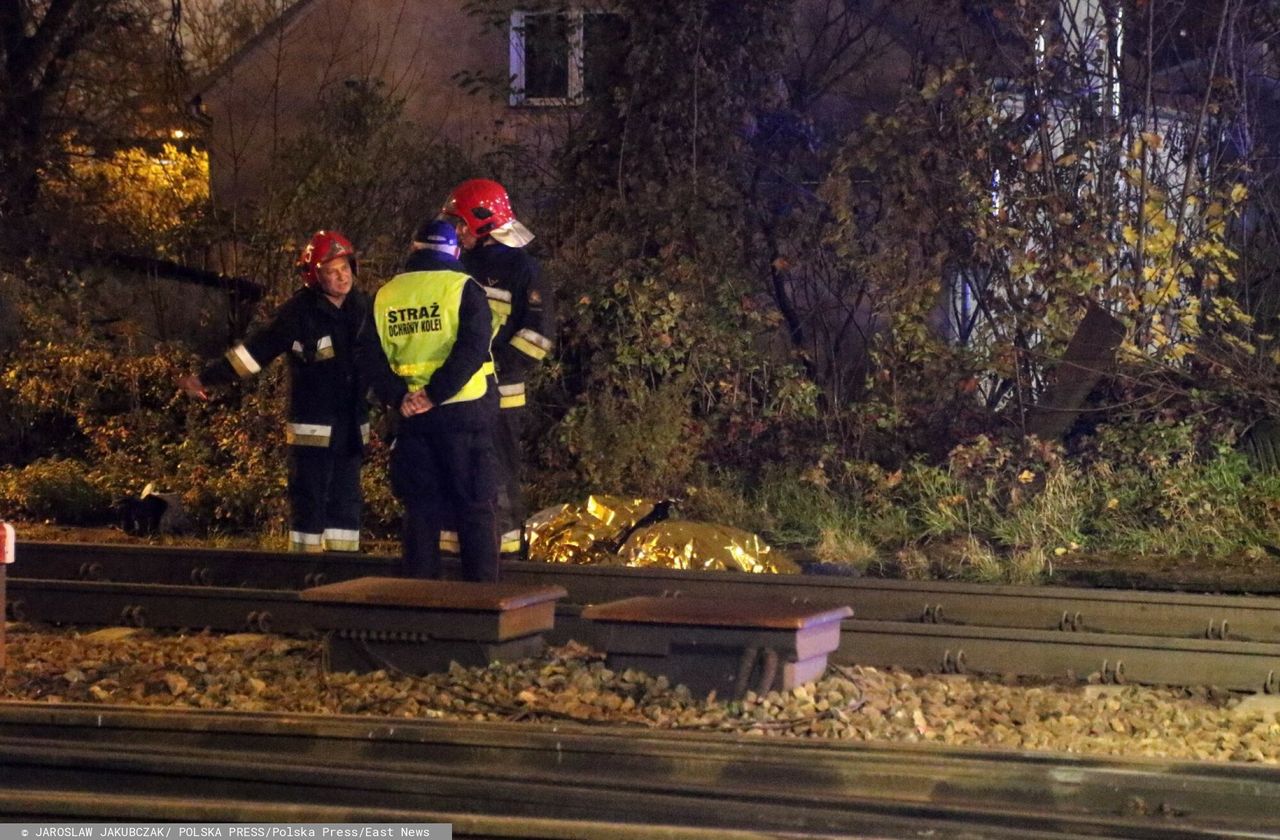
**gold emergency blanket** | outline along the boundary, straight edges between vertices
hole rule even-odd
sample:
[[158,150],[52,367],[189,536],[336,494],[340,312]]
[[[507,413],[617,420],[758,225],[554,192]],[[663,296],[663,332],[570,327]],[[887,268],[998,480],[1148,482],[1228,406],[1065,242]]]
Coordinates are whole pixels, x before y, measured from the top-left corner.
[[730,527],[708,523],[665,518],[667,502],[593,494],[583,505],[562,505],[542,510],[528,520],[530,559],[540,562],[704,570],[728,570],[758,573],[799,573],[799,568],[787,558],[770,556],[770,548],[757,535]]

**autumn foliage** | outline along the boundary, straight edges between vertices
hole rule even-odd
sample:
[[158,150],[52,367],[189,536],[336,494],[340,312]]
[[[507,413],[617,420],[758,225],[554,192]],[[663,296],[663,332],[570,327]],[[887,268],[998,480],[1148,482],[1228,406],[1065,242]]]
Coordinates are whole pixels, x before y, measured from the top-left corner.
[[[555,358],[538,370],[530,433],[530,491],[549,504],[597,492],[682,497],[687,511],[806,546],[819,560],[854,559],[870,569],[1035,580],[1061,555],[1080,550],[1260,552],[1275,539],[1274,476],[1258,471],[1236,446],[1279,409],[1276,347],[1275,194],[1255,148],[1242,149],[1250,68],[1232,62],[1234,32],[1273,37],[1241,4],[1211,4],[1219,26],[1199,44],[1200,67],[1216,67],[1190,95],[1168,82],[1158,5],[1173,26],[1190,5],[1126,2],[1121,17],[1084,3],[1072,19],[1044,0],[1002,4],[934,3],[896,83],[855,117],[829,118],[832,93],[852,77],[879,84],[880,57],[854,36],[893,4],[826,4],[813,44],[801,45],[791,2],[612,3],[628,34],[607,86],[574,110],[562,145],[551,158],[505,149],[482,161],[426,140],[403,118],[403,101],[372,80],[332,95],[302,136],[281,143],[260,206],[232,221],[207,212],[202,154],[173,147],[78,156],[45,184],[51,206],[71,208],[89,238],[173,257],[207,233],[237,242],[240,265],[268,288],[267,309],[294,286],[289,264],[298,236],[337,223],[362,245],[362,282],[372,286],[399,263],[404,236],[460,177],[498,174],[511,189],[521,216],[540,234],[534,248],[558,291],[562,323]],[[281,529],[283,520],[282,377],[275,372],[204,407],[175,399],[172,376],[197,362],[176,347],[123,347],[118,337],[95,336],[91,314],[75,310],[75,284],[22,269],[10,280],[59,289],[62,321],[10,351],[0,387],[5,462],[0,513],[91,519],[106,501],[157,477],[182,488],[203,527]],[[1088,311],[1107,312],[1125,337],[1060,441],[1027,435],[1027,418],[1045,403],[1068,345]],[[371,527],[390,531],[398,514],[386,491],[380,447],[365,474]],[[1134,37],[1090,53],[1075,26],[1112,32],[1122,16]],[[471,3],[489,22],[508,20],[511,2]],[[50,315],[25,309],[29,327]]]

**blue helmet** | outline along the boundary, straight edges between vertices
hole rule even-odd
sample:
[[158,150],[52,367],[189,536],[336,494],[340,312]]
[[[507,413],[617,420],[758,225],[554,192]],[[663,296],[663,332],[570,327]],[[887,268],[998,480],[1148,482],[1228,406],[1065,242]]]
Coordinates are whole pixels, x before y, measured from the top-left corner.
[[456,261],[460,253],[460,245],[454,225],[450,222],[443,219],[433,219],[420,225],[413,238],[415,244],[436,252],[443,258],[452,261]]

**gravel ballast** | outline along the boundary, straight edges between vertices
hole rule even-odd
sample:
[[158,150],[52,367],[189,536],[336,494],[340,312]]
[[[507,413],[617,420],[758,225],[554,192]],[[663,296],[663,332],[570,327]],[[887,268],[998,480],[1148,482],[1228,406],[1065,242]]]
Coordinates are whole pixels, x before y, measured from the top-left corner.
[[367,715],[431,719],[565,721],[792,737],[825,737],[859,741],[889,741],[1180,759],[1277,763],[1280,759],[1280,726],[1275,709],[1214,688],[1181,689],[1040,683],[961,676],[922,676],[863,667],[831,667],[820,681],[789,692],[747,696],[739,702],[692,697],[684,688],[637,671],[612,672],[598,653],[572,643],[538,658],[419,677],[381,671],[368,674],[325,673],[321,641],[268,635],[174,634],[119,628],[82,632],[9,624],[6,669],[3,678],[4,699],[12,701],[103,703],[202,709]]

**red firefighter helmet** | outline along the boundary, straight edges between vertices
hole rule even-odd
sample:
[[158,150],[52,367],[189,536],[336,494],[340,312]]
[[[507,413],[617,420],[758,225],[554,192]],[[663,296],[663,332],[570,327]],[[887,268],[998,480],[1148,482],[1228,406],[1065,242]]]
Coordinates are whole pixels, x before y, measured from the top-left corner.
[[471,233],[477,237],[489,235],[501,243],[514,247],[521,247],[533,239],[533,234],[515,218],[507,192],[499,182],[486,179],[472,179],[463,182],[455,187],[442,208],[442,214],[461,219]]
[[296,265],[305,286],[312,287],[318,283],[318,268],[326,262],[344,256],[348,258],[353,274],[357,272],[356,252],[350,241],[341,234],[335,231],[320,230],[316,232],[299,256]]

